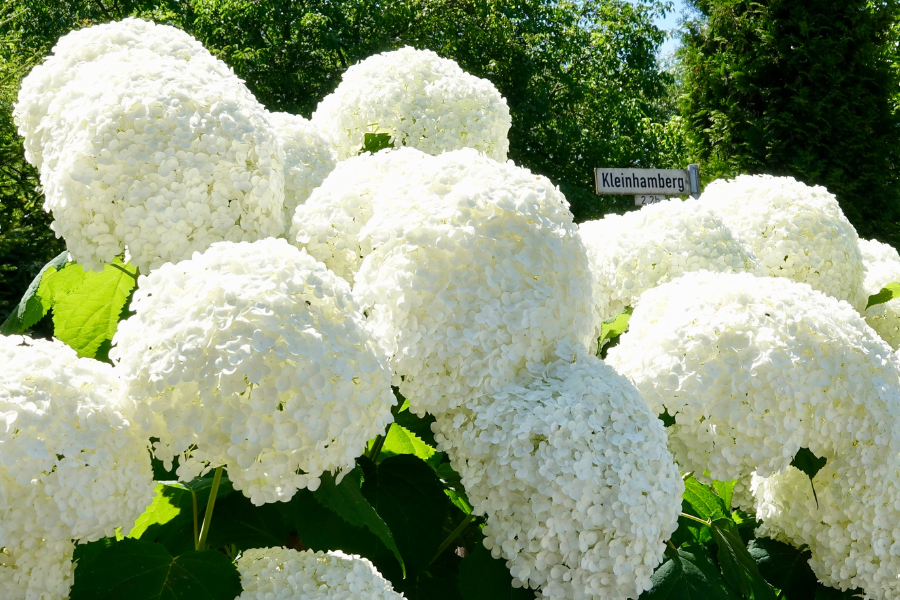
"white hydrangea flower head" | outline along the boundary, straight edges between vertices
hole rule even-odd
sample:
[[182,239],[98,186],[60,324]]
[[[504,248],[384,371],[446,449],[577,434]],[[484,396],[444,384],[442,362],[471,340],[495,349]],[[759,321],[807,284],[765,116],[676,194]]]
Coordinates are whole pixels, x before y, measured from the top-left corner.
[[284,210],[285,232],[289,229],[297,206],[305,203],[314,189],[321,185],[327,176],[337,165],[336,154],[330,143],[312,123],[301,116],[287,113],[268,113],[268,119],[284,152],[284,189],[285,193]]
[[765,535],[796,546],[808,545],[811,552],[810,565],[819,580],[828,585],[842,589],[863,588],[868,599],[883,600],[897,598],[900,593],[898,539],[895,526],[900,519],[900,481],[896,436],[887,444],[881,432],[873,433],[873,439],[859,444],[858,451],[828,458],[828,463],[816,474],[812,486],[806,474],[792,467],[766,478],[754,476],[752,487],[757,503],[757,517],[761,522],[756,535]]
[[72,581],[71,561],[74,541],[87,542],[114,535],[118,527],[129,530],[153,499],[155,488],[146,438],[130,422],[135,405],[123,395],[124,387],[111,366],[95,360],[79,358],[74,350],[57,341],[32,340],[21,336],[0,336],[0,457],[0,547],[4,547],[0,583],[24,589],[26,597],[65,598]]
[[225,465],[233,485],[257,505],[290,499],[298,489],[317,489],[322,473],[350,470],[370,439],[384,432],[396,400],[390,388],[391,375],[385,355],[375,341],[345,281],[328,271],[325,266],[280,238],[247,243],[220,242],[180,263],[165,265],[141,279],[131,307],[135,314],[119,324],[110,354],[126,382],[129,394],[139,401],[136,419],[159,441],[155,446],[156,456],[168,464],[180,452],[179,479],[188,481],[213,467]]
[[[860,240],[859,244],[866,272],[864,286],[866,295],[870,296],[878,293],[887,284],[900,282],[900,254],[892,246],[873,240]],[[900,299],[895,299],[888,302],[870,307],[865,312],[866,322],[889,344],[895,349],[900,349]]]
[[305,600],[402,600],[405,596],[393,590],[391,583],[382,576],[368,559],[355,555],[349,555],[339,551],[315,552],[311,550],[299,551],[282,547],[252,549],[245,551],[236,562],[241,577],[242,593],[236,600],[292,600],[298,598]]
[[684,484],[667,446],[665,429],[632,384],[599,359],[583,352],[575,361],[559,359],[526,386],[513,385],[465,405],[467,409],[439,416],[434,427],[439,448],[449,453],[476,513],[486,515],[485,544],[496,558],[505,558],[514,578],[513,584],[541,588],[541,597],[571,600],[610,600],[635,598],[651,587],[651,575],[664,556],[665,543],[677,527]]
[[509,144],[507,135],[512,122],[507,103],[492,83],[464,72],[455,61],[442,58],[432,51],[404,47],[399,50],[374,55],[352,66],[343,74],[341,82],[333,93],[325,97],[312,115],[312,122],[331,139],[341,160],[357,155],[363,147],[365,133],[389,133],[395,147],[411,146],[432,155],[467,147],[474,148],[497,160],[506,161]]
[[844,215],[835,197],[821,186],[808,186],[790,177],[775,177],[767,175],[742,175],[732,180],[717,180],[708,185],[699,201],[710,205],[738,237],[743,239],[754,251],[767,275],[805,283],[826,294],[848,302],[859,311],[864,311],[866,299],[863,289],[864,272],[856,231]]
[[787,279],[735,274],[702,272],[689,274],[644,293],[619,344],[608,352],[607,362],[634,382],[656,415],[666,410],[676,421],[668,430],[670,446],[682,471],[708,472],[715,481],[744,480],[755,471],[762,477],[785,470],[800,448],[808,448],[818,456],[828,457],[852,452],[859,442],[883,435],[889,440],[900,416],[900,371],[889,346],[879,338],[849,304]]
[[70,590],[74,582],[74,565],[72,560],[75,546],[71,540],[48,539],[37,535],[28,540],[28,547],[4,548],[0,551],[0,592],[3,598],[18,599],[61,600],[68,599]]
[[298,206],[294,214],[289,239],[295,241],[297,246],[306,249],[311,256],[324,263],[334,272],[352,284],[364,257],[372,251],[368,238],[360,236],[361,229],[373,216],[375,209],[374,202],[381,200],[390,204],[394,199],[389,192],[378,194],[382,185],[390,185],[393,180],[410,178],[432,163],[430,157],[421,151],[408,147],[395,150],[383,150],[375,154],[365,153],[338,163],[336,167],[305,203]]
[[579,232],[588,250],[594,277],[594,298],[601,319],[606,320],[635,305],[641,293],[686,273],[702,270],[721,272],[749,272],[763,276],[755,253],[741,240],[737,239],[709,205],[693,199],[672,199],[621,215],[610,214],[601,219],[580,223]]
[[421,155],[406,153],[418,168],[393,172],[376,193],[373,215],[361,228],[357,238],[365,256],[355,277],[354,294],[393,361],[394,380],[415,414],[440,413],[463,403],[470,395],[497,391],[521,376],[530,379],[529,369],[541,369],[561,339],[589,347],[595,326],[590,273],[586,249],[579,238],[564,196],[549,180],[508,163],[497,162],[470,148],[421,159]]
[[20,134],[25,138],[26,159],[38,169],[42,168],[42,147],[50,142],[52,131],[38,131],[55,94],[80,75],[80,68],[105,55],[129,48],[139,48],[182,61],[215,73],[224,78],[236,79],[230,67],[216,58],[203,47],[201,43],[188,34],[176,28],[134,18],[127,18],[121,21],[96,25],[73,31],[60,38],[49,57],[41,64],[36,66],[23,81],[20,93],[21,100],[14,113]]
[[[53,228],[79,263],[96,270],[127,248],[135,265],[144,273],[166,262],[181,260],[219,240],[248,241],[284,233],[283,150],[267,120],[265,110],[238,79],[212,67],[209,60],[187,60],[137,45],[125,45],[117,51],[102,52],[89,62],[80,63],[62,87],[45,89],[40,84],[54,82],[37,69],[26,78],[15,109],[17,123],[28,147],[39,148],[38,164],[45,193],[45,209],[54,214]],[[84,35],[57,46],[69,50],[92,41]],[[61,70],[56,54],[48,59],[49,71]],[[35,114],[43,115],[37,123],[31,122]]]

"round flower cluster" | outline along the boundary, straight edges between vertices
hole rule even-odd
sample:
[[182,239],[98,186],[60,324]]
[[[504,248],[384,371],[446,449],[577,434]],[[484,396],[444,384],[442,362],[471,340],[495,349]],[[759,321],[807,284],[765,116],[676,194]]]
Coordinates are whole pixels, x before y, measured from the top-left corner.
[[392,172],[373,199],[373,215],[359,230],[360,246],[368,251],[355,277],[354,294],[392,359],[395,382],[416,414],[438,414],[463,403],[470,396],[498,390],[533,369],[542,368],[561,339],[588,346],[595,326],[588,258],[563,195],[547,179],[507,163],[498,163],[469,148],[430,158],[408,152],[413,168]]
[[53,54],[35,68],[22,82],[19,103],[14,112],[20,133],[24,138],[25,151],[28,161],[40,170],[43,162],[41,147],[53,143],[52,131],[40,127],[54,98],[65,86],[79,78],[80,69],[104,55],[118,52],[125,49],[147,49],[161,56],[170,57],[214,73],[223,78],[234,78],[232,70],[203,47],[201,43],[188,34],[176,28],[134,18],[128,18],[118,22],[96,25],[73,31],[59,39],[53,50]]
[[[52,55],[26,78],[14,114],[28,147],[40,149],[34,163],[39,166],[47,210],[53,213],[55,234],[64,238],[73,257],[87,268],[98,270],[127,248],[133,264],[145,272],[167,262],[181,260],[219,240],[246,241],[283,234],[283,151],[267,120],[264,108],[226,67],[210,68],[211,59],[186,60],[193,46],[176,51],[165,45],[161,55],[153,42],[145,46],[136,41],[148,26],[140,21],[130,20],[106,26],[125,30],[118,36],[108,29],[93,60],[80,63],[66,76],[56,74],[69,68],[77,47],[93,44],[93,36],[75,31],[57,45],[68,53]],[[112,47],[120,37],[133,41],[114,51]],[[80,53],[90,58],[97,51],[85,50]]]
[[511,125],[511,117],[505,100],[491,82],[464,72],[454,61],[442,58],[433,52],[405,47],[399,50],[374,55],[348,68],[335,91],[323,99],[312,116],[312,122],[331,139],[341,160],[357,155],[363,147],[366,133],[389,133],[394,147],[411,146],[432,155],[465,147],[474,148],[497,160],[506,160],[509,145],[507,134]]
[[219,243],[181,263],[164,265],[147,276],[142,276],[131,307],[135,314],[119,324],[110,354],[128,385],[128,392],[139,401],[136,418],[157,441],[155,455],[169,465],[176,454],[182,453],[177,475],[185,482],[215,466],[225,465],[235,488],[241,490],[257,505],[291,498],[299,488],[317,489],[323,471],[350,470],[370,439],[384,432],[396,400],[391,391],[387,360],[374,340],[346,282],[327,270],[324,265],[280,239],[267,239],[252,243]]
[[[889,245],[872,240],[860,240],[860,246],[866,271],[864,286],[867,297],[876,294],[887,284],[900,282],[900,255],[897,250]],[[876,305],[869,308],[864,313],[868,324],[887,342],[895,349],[900,348],[900,299],[895,299],[885,303]]]
[[59,342],[0,335],[0,469],[0,568],[0,587],[8,592],[4,597],[66,598],[72,582],[73,540],[87,542],[114,535],[118,527],[128,532],[153,498],[155,488],[147,442],[128,422],[134,406],[123,394],[123,387],[111,366],[89,359],[78,358],[75,351]]
[[284,216],[285,230],[289,229],[297,206],[306,202],[313,190],[320,185],[337,164],[335,151],[326,139],[311,122],[300,116],[286,113],[268,113],[268,119],[284,152]]
[[650,587],[653,570],[662,560],[666,540],[675,532],[684,485],[666,445],[666,432],[633,385],[600,360],[582,352],[574,362],[565,358],[547,366],[545,372],[526,386],[513,385],[466,405],[467,410],[439,417],[435,428],[439,448],[448,451],[476,512],[489,517],[484,528],[485,544],[496,558],[507,558],[515,584],[541,588],[542,597],[574,600],[635,598]]
[[900,517],[900,464],[898,458],[897,430],[891,444],[879,446],[870,442],[861,445],[860,451],[831,457],[825,467],[817,473],[811,484],[806,474],[792,467],[767,478],[754,477],[752,486],[757,502],[757,518],[762,521],[757,533],[797,546],[808,545],[811,553],[809,564],[819,580],[828,585],[842,589],[862,588],[867,598],[889,600],[900,596],[900,544],[896,530]]
[[246,550],[236,562],[241,577],[242,593],[236,600],[292,600],[299,597],[308,600],[400,600],[405,596],[393,590],[392,584],[380,574],[369,560],[356,555],[348,555],[340,551],[314,552],[310,550],[302,551],[279,547]]
[[655,415],[667,411],[676,421],[668,430],[670,445],[682,470],[703,473],[716,480],[746,479],[755,471],[762,477],[784,470],[802,446],[823,457],[852,453],[857,444],[878,436],[900,418],[900,371],[891,350],[849,305],[788,279],[702,272],[688,275],[645,292],[631,318],[629,330],[608,354],[607,361],[635,383]]
[[808,284],[823,293],[848,302],[859,311],[863,311],[867,300],[863,288],[864,270],[856,232],[841,210],[836,198],[821,186],[809,187],[789,177],[756,176],[742,175],[731,181],[719,180],[711,183],[700,198],[700,202],[709,204],[735,234],[752,248],[766,274]]
[[377,194],[382,185],[390,185],[393,180],[410,178],[431,164],[430,156],[412,148],[403,148],[396,150],[384,150],[374,155],[367,153],[338,163],[336,168],[312,194],[306,203],[298,206],[294,214],[289,237],[340,276],[352,284],[364,257],[371,252],[371,245],[366,237],[360,236],[361,229],[373,216],[375,209],[373,202],[382,199],[386,202],[395,201],[390,192]]
[[642,292],[689,272],[707,270],[719,272],[749,272],[762,275],[756,255],[743,242],[735,238],[731,231],[708,205],[692,199],[685,201],[674,199],[644,207],[624,215],[610,214],[599,220],[584,222],[578,228],[588,250],[594,277],[594,300],[602,321],[613,317],[628,307],[634,307]]

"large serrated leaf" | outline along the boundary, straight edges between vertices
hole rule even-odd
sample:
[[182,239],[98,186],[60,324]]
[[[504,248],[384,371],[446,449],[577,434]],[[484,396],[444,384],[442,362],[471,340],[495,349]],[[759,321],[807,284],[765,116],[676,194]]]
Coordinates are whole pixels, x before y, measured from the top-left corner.
[[76,350],[79,356],[93,358],[104,341],[111,340],[115,333],[122,310],[136,282],[135,277],[136,271],[133,267],[117,262],[115,266],[107,265],[101,273],[86,273],[83,280],[69,292],[59,297],[54,293],[53,312],[54,336]]
[[696,478],[690,477],[685,481],[685,491],[683,495],[683,510],[704,520],[708,520],[727,517],[729,513],[726,509],[724,501],[708,486],[700,482]]
[[443,526],[451,506],[443,490],[443,486],[434,471],[423,460],[411,455],[398,455],[385,460],[377,466],[360,458],[360,463],[367,466],[362,490],[364,495],[391,530],[407,569],[414,577],[428,568],[443,540]]
[[435,468],[435,472],[444,484],[444,490],[453,505],[465,514],[470,514],[473,509],[466,492],[461,482],[461,478],[458,473],[454,470],[444,454],[444,459],[448,462],[442,462]]
[[430,425],[435,422],[435,417],[429,414],[424,417],[419,417],[408,410],[408,402],[405,401],[398,412],[395,418],[395,422],[414,434],[425,443],[432,447],[436,446],[433,432]]
[[[127,536],[138,540],[151,525],[161,525],[170,522],[181,514],[183,507],[177,498],[173,498],[173,493],[167,493],[168,485],[163,483],[158,483],[155,489],[156,493],[153,500],[141,516],[136,519],[134,526]],[[178,487],[179,493],[183,493],[185,488]]]
[[752,600],[777,600],[776,594],[760,573],[757,565],[747,549],[733,522],[727,518],[719,518],[712,521],[710,526],[713,538],[718,548],[717,557],[723,575],[728,584],[743,597]]
[[242,550],[263,547],[276,547],[286,545],[293,529],[287,524],[279,508],[275,504],[254,505],[242,493],[233,493],[216,503],[211,523],[208,544],[210,548],[221,548],[231,544]]
[[70,594],[71,600],[179,600],[232,600],[241,594],[240,576],[235,565],[223,554],[216,551],[190,551],[174,557],[163,545],[126,538],[107,547],[88,559],[82,559],[76,566],[75,581]]
[[814,600],[817,581],[816,577],[808,563],[811,553],[805,546],[799,549],[784,543],[766,538],[758,538],[751,541],[747,548],[749,553],[757,563],[760,573],[767,582],[775,588],[780,590],[780,599],[785,600]]
[[727,482],[717,481],[713,481],[712,486],[717,496],[722,500],[724,509],[725,509],[726,513],[730,512],[732,507],[733,494],[737,481],[738,480],[732,480]]
[[0,327],[0,334],[7,335],[21,334],[27,330],[44,317],[51,306],[51,298],[40,294],[40,287],[45,275],[49,273],[53,273],[64,266],[68,259],[68,252],[64,251],[44,266],[32,281],[20,301]]
[[663,563],[658,567],[652,576],[652,587],[640,596],[640,600],[736,600],[736,596],[728,589],[719,571],[705,547],[698,545],[684,547],[676,550],[667,546]]
[[885,286],[877,293],[869,297],[866,307],[866,310],[873,306],[885,303],[897,298],[900,298],[900,283],[890,283]]
[[334,477],[327,473],[322,477],[320,486],[313,494],[316,500],[324,507],[333,512],[349,524],[358,527],[362,527],[367,529],[378,537],[396,556],[405,577],[406,569],[404,561],[393,535],[383,519],[364,496],[361,489],[361,471],[359,467],[346,474],[340,484],[336,483]]
[[[198,522],[202,520],[207,504],[213,481],[213,475],[209,474],[186,483],[174,481],[158,482],[157,494],[152,503],[137,520],[129,536],[147,542],[157,542],[163,545],[172,553],[176,555],[194,549],[194,522],[193,513],[195,496],[198,515]],[[224,472],[216,496],[219,501],[234,492],[233,486]]]
[[426,443],[412,432],[396,422],[391,425],[390,429],[379,454],[379,462],[392,456],[407,454],[413,455],[427,462],[434,456],[436,452],[434,448]]
[[47,300],[52,304],[61,300],[66,295],[70,293],[82,283],[87,275],[87,273],[81,265],[77,263],[69,263],[55,271],[48,271],[42,279],[38,291],[39,295]]

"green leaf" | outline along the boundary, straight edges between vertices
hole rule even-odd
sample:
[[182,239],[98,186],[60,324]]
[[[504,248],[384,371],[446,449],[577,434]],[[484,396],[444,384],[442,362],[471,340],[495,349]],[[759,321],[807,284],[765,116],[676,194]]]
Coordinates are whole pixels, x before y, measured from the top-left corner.
[[395,148],[394,144],[389,133],[383,132],[385,133],[364,133],[364,143],[360,153],[369,152],[373,154],[385,148]]
[[462,561],[460,566],[458,583],[460,596],[467,600],[532,600],[535,596],[534,591],[523,588],[512,588],[512,578],[504,560],[493,558],[491,554],[482,544],[478,544]]
[[223,554],[217,551],[189,552],[173,557],[164,546],[132,539],[125,539],[109,546],[98,553],[90,560],[80,560],[75,569],[75,581],[70,594],[71,600],[162,600],[188,599],[195,600],[233,600],[241,594],[240,576],[235,565]]
[[743,597],[752,600],[776,600],[776,594],[760,573],[756,563],[748,551],[733,522],[727,518],[719,518],[712,521],[711,530],[713,538],[718,548],[717,557],[723,575],[728,584]]
[[82,283],[86,277],[87,273],[81,265],[77,263],[68,263],[55,271],[48,271],[42,279],[38,290],[38,294],[49,302],[51,306],[55,303],[61,301],[66,295],[70,293]]
[[426,443],[413,433],[401,425],[395,422],[391,425],[390,429],[379,454],[379,462],[389,457],[404,454],[411,454],[427,462],[435,455],[435,449]]
[[[724,501],[715,493],[711,487],[701,483],[695,477],[686,477],[685,482],[685,491],[682,497],[682,512],[705,521],[728,516]],[[671,541],[677,548],[691,543],[707,544],[712,541],[712,535],[709,527],[680,515],[678,522],[678,528],[671,537]]]
[[68,252],[64,251],[45,265],[31,282],[19,303],[12,311],[0,327],[0,334],[7,335],[22,334],[45,316],[51,305],[51,299],[38,293],[45,274],[54,273],[60,268],[65,265],[68,259]]
[[605,358],[605,350],[615,345],[612,341],[619,337],[623,333],[627,331],[630,318],[633,312],[633,307],[628,307],[616,316],[601,323],[601,333],[598,342],[598,351],[602,351]]
[[693,545],[674,550],[671,546],[666,548],[664,560],[651,577],[652,587],[640,596],[640,600],[732,600],[736,597],[727,587],[705,546]]
[[733,493],[737,480],[732,480],[728,482],[713,481],[712,486],[715,491],[717,496],[722,500],[724,509],[725,509],[726,513],[730,513],[732,505]]
[[390,529],[402,556],[408,573],[415,576],[427,569],[443,540],[443,524],[447,516],[450,505],[444,493],[442,484],[433,470],[422,460],[412,455],[405,454],[388,458],[375,467],[369,462],[360,459],[365,469],[365,480],[361,489],[365,496]]
[[827,459],[818,457],[807,448],[801,448],[796,454],[790,465],[804,472],[809,478],[816,503],[818,505],[817,497],[814,485],[813,480],[816,475],[827,463]]
[[[169,522],[179,516],[183,508],[177,498],[173,499],[173,493],[166,493],[168,484],[159,483],[156,487],[156,494],[153,500],[141,516],[136,519],[135,524],[127,536],[138,540],[151,525],[161,525]],[[178,487],[178,494],[183,493],[184,488]]]
[[408,401],[405,400],[395,418],[395,422],[414,434],[425,443],[433,447],[437,445],[430,425],[435,422],[435,417],[429,414],[424,417],[419,417],[408,410]]
[[392,533],[382,518],[364,496],[361,489],[361,468],[357,468],[346,474],[340,484],[336,484],[333,476],[327,473],[322,476],[320,486],[313,494],[315,498],[320,504],[333,512],[350,525],[366,528],[380,539],[382,543],[395,554],[405,578],[406,568],[402,556]]
[[797,453],[790,464],[805,473],[812,480],[821,469],[827,464],[827,459],[818,457],[807,448],[801,448]]
[[137,272],[134,268],[117,260],[115,266],[107,265],[101,273],[86,273],[82,282],[68,293],[60,297],[54,292],[53,313],[54,335],[59,339],[77,351],[79,356],[94,358],[102,341],[113,339],[123,307],[136,283],[134,276]]
[[473,509],[466,496],[452,489],[445,489],[445,493],[450,500],[452,504],[465,514],[471,514]]
[[798,548],[767,538],[758,538],[751,541],[747,548],[749,553],[757,563],[760,573],[767,582],[775,588],[781,590],[780,597],[784,600],[814,600],[817,581],[816,577],[808,563],[811,554],[807,547]]
[[403,581],[403,574],[397,556],[368,528],[351,525],[317,500],[312,492],[304,489],[297,492],[289,502],[275,504],[281,511],[285,520],[297,533],[297,542],[287,545],[298,549],[307,548],[316,551],[340,550],[346,553],[364,556],[373,562],[381,574],[396,585],[398,581]]
[[[183,483],[175,481],[159,482],[158,493],[143,515],[136,520],[135,528],[129,533],[129,537],[148,542],[157,542],[164,545],[169,551],[176,555],[194,549],[194,533],[193,510],[195,495],[198,514],[198,523],[202,522],[214,478],[211,473],[206,476],[196,478],[190,482]],[[225,472],[224,472],[217,495],[217,503],[235,491]],[[214,523],[218,507],[213,518]]]
[[866,307],[866,310],[872,306],[879,305],[900,297],[900,283],[890,283],[885,286],[877,293],[869,297]]
[[462,485],[460,476],[452,467],[448,460],[441,463],[435,469],[436,473],[443,483],[445,492],[452,504],[465,514],[471,514],[473,508]]
[[657,416],[663,423],[666,428],[670,427],[676,424],[674,416],[670,415],[667,409],[664,409],[663,413]]
[[719,496],[708,486],[700,482],[695,477],[689,477],[685,482],[685,491],[683,495],[683,511],[696,516],[704,520],[709,520],[728,517],[729,513],[723,499]]
[[285,546],[293,530],[285,521],[279,508],[273,504],[265,504],[261,506],[254,506],[249,499],[241,493],[234,493],[215,503],[208,541],[209,548],[222,548],[231,543],[241,550],[253,548]]

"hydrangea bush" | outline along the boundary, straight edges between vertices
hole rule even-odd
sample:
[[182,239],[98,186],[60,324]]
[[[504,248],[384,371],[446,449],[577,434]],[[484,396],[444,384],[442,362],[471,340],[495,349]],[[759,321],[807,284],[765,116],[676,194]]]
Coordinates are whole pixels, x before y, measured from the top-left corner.
[[[700,201],[675,200],[576,226],[564,195],[547,179],[507,161],[509,111],[495,87],[431,52],[407,48],[378,55],[353,66],[311,117],[268,112],[222,62],[176,28],[131,19],[71,32],[24,81],[15,113],[29,159],[40,171],[55,230],[69,248],[41,271],[0,333],[0,595],[30,600],[374,598],[416,600],[742,598],[896,598],[900,592],[900,360],[894,350],[900,271],[896,250],[858,239],[829,192],[785,178],[755,176],[711,184]],[[56,340],[31,339],[27,332],[41,319],[51,320]]]

